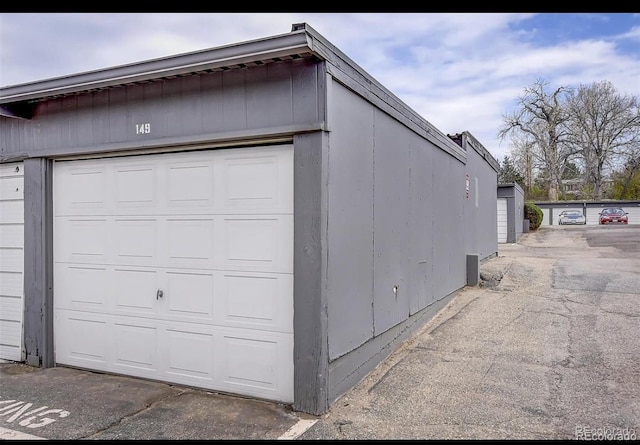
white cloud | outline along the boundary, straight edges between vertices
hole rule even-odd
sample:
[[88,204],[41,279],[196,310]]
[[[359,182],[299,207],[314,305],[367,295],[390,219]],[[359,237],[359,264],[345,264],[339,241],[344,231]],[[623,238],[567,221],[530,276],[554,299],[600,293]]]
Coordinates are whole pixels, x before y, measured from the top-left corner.
[[[393,93],[446,134],[469,130],[497,157],[501,158],[508,151],[508,143],[498,141],[497,135],[503,114],[508,113],[519,95],[538,78],[549,80],[553,85],[575,86],[609,79],[621,93],[640,95],[640,15],[637,26],[621,28],[618,35],[555,41],[539,20],[534,27],[527,21],[537,14],[485,13],[236,13],[16,14],[1,13],[0,18],[0,86],[22,83],[221,46],[290,32],[292,23],[306,22]],[[605,24],[612,17],[599,14],[584,14]],[[625,46],[636,50],[632,53],[620,51]],[[559,18],[569,20],[572,13]]]

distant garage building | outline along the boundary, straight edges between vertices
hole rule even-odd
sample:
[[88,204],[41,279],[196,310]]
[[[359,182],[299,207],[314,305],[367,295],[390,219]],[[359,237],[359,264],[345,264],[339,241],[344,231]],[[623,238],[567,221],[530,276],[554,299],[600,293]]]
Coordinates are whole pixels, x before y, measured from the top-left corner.
[[498,184],[497,193],[497,235],[498,243],[516,243],[522,234],[524,227],[524,192],[518,183],[507,183],[505,184]]
[[0,194],[1,357],[43,367],[68,366],[152,379],[291,404],[295,410],[320,414],[442,308],[469,279],[469,258],[478,262],[497,253],[496,161],[468,131],[448,137],[418,115],[308,25],[295,24],[290,33],[197,52],[8,87],[0,88]]
[[599,225],[599,216],[601,211],[605,208],[622,208],[627,214],[629,224],[640,224],[640,201],[626,200],[577,201],[575,200],[568,200],[566,201],[549,201],[535,202],[536,205],[541,208],[543,215],[543,220],[541,225],[559,225],[559,214],[565,210],[577,210],[584,214],[586,218],[586,225]]

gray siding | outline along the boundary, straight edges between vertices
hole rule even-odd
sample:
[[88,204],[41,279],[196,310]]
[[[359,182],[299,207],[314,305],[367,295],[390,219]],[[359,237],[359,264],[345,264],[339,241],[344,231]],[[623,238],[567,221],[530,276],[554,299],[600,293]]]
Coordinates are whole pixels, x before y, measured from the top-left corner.
[[432,174],[423,174],[430,171],[440,151],[422,140],[423,148],[410,150],[410,184],[409,207],[412,238],[409,243],[408,249],[409,267],[409,281],[407,291],[411,294],[409,312],[413,315],[433,302],[436,298],[434,282],[433,230],[437,210],[433,204],[434,196],[434,178]]
[[359,346],[373,336],[373,304],[372,300],[374,274],[373,251],[374,244],[373,235],[374,213],[373,207],[374,189],[374,150],[374,106],[333,82],[329,119],[331,132],[329,138],[329,180],[327,184],[328,206],[328,271],[327,292],[331,299],[328,306],[329,356],[333,359]]
[[327,230],[323,216],[326,206],[325,201],[326,197],[322,185],[326,180],[327,172],[326,152],[326,139],[323,133],[315,133],[296,136],[294,142],[294,319],[294,408],[301,411],[317,414],[324,412],[329,406],[328,395],[326,390],[328,372],[326,295],[324,279],[327,271],[326,252],[326,238]]
[[463,196],[464,202],[465,254],[478,254],[480,261],[496,254],[498,250],[497,235],[497,172],[485,158],[478,153],[471,144],[466,144],[467,158],[466,173],[469,177],[469,193],[467,198],[466,190]]
[[[415,136],[408,131],[398,122],[381,112],[377,111],[373,128],[374,136],[374,163],[373,167],[374,185],[373,194],[374,198],[373,221],[374,227],[373,274],[373,335],[378,335],[409,317],[409,299],[411,294],[408,287],[410,226],[409,204],[410,192],[410,168],[409,157],[411,146],[411,141]],[[397,285],[397,292],[392,291]]]
[[[146,147],[165,144],[186,143],[219,139],[237,139],[255,134],[260,135],[295,132],[297,126],[321,125],[324,120],[324,108],[321,104],[318,82],[318,71],[324,64],[314,64],[310,58],[296,61],[274,63],[249,69],[239,69],[128,86],[40,102],[33,120],[16,119],[0,116],[0,160],[24,157],[51,156]],[[136,134],[136,124],[150,123],[151,133]]]
[[[426,322],[427,309],[466,284],[465,250],[463,233],[464,164],[337,82],[331,82],[329,92],[329,165],[327,214],[327,300],[329,359],[340,365],[330,367],[330,394],[338,395],[345,379],[359,380],[364,370],[369,369],[391,352],[393,345],[416,325]],[[439,209],[446,209],[446,218]]]
[[463,224],[465,183],[465,165],[442,152],[436,150],[433,162],[426,173],[432,175],[432,181],[433,193],[432,200],[429,204],[434,210],[431,238],[432,252],[431,260],[433,263],[432,274],[434,286],[432,299],[436,300],[460,288],[466,284],[466,254],[464,244],[464,228]]
[[513,222],[514,226],[515,238],[515,242],[517,242],[521,236],[523,232],[524,210],[524,193],[523,189],[518,186],[515,190],[514,208],[513,211],[515,216]]
[[52,162],[44,159],[26,159],[24,163],[24,242],[24,343],[27,365],[49,367],[54,366],[53,329],[54,316],[53,311],[53,225],[52,202]]

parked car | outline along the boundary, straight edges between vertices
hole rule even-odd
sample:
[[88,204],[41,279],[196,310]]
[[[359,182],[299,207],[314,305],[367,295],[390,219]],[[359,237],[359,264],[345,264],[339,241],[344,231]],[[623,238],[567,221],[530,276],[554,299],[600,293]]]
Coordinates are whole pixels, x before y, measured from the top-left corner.
[[619,224],[628,224],[628,212],[626,212],[621,208],[604,208],[599,214],[599,224],[612,224],[610,223]]
[[559,214],[559,218],[558,223],[560,225],[570,224],[574,224],[585,225],[586,223],[586,218],[582,211],[576,210],[564,210]]

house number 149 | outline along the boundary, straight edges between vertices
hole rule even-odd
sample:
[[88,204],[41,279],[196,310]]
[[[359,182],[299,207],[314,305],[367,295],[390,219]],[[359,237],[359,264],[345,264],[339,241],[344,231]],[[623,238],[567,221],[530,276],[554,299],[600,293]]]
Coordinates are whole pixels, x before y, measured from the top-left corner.
[[149,134],[151,131],[150,123],[146,123],[142,124],[136,124],[135,126],[136,130],[136,134]]

